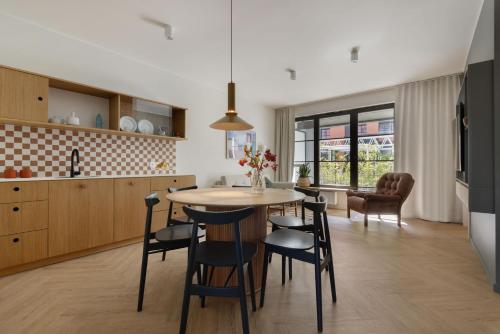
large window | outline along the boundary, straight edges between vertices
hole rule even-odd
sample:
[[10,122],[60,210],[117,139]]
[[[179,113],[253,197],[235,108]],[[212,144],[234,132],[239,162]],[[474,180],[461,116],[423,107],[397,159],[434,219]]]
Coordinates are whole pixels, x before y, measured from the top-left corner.
[[309,164],[313,172],[312,179],[314,185],[338,187],[374,187],[377,181],[382,174],[393,170],[394,152],[394,104],[383,105],[299,118],[296,119],[296,133],[294,170],[297,170],[299,165],[305,163]]

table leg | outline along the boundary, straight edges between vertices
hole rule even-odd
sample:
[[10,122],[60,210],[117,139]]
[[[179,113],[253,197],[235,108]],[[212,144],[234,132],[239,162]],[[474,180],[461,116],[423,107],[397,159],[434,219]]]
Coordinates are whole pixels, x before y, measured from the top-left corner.
[[[240,223],[241,239],[244,242],[252,242],[258,244],[258,250],[253,262],[253,266],[255,289],[259,290],[261,286],[261,281],[264,257],[264,245],[259,241],[267,235],[267,214],[265,206],[255,207],[255,212]],[[208,225],[206,231],[206,236],[207,240],[233,241],[234,239],[233,225]],[[223,286],[232,268],[215,268],[211,286]],[[207,211],[228,211],[235,210],[235,208],[207,207]],[[230,281],[229,286],[236,286],[238,281],[235,273]],[[245,269],[245,279],[247,291],[249,287],[247,273]]]

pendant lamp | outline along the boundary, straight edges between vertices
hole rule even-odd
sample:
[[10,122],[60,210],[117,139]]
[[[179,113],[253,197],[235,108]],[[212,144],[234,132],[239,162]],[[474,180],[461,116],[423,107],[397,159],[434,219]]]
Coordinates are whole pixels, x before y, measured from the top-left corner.
[[211,128],[228,131],[235,131],[248,130],[254,127],[248,123],[238,116],[236,111],[235,94],[235,84],[232,79],[232,54],[233,56],[232,47],[233,34],[232,31],[232,0],[231,0],[230,29],[230,70],[231,80],[228,84],[228,109],[224,116],[215,122],[210,125]]

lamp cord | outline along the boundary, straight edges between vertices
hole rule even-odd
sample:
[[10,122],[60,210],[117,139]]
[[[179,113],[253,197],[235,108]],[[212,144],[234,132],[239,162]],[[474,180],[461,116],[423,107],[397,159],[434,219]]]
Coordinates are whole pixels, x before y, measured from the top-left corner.
[[233,0],[231,0],[230,3],[231,3],[230,10],[230,74],[231,82],[233,81],[232,77],[233,69],[233,50],[232,46],[233,42],[233,28],[232,30],[233,22]]

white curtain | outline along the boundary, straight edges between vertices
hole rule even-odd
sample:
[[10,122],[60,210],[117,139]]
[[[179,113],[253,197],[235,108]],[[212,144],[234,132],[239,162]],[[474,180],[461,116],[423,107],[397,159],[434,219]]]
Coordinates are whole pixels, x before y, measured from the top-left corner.
[[295,115],[293,111],[289,106],[285,108],[278,109],[274,112],[276,116],[275,121],[275,144],[277,157],[278,167],[276,175],[278,181],[288,182],[292,180],[293,174],[294,149],[295,133]]
[[411,195],[403,206],[403,216],[443,222],[456,222],[460,220],[455,189],[455,158],[456,154],[454,121],[455,117],[455,107],[460,87],[460,75],[453,75],[401,85],[398,89],[396,101],[395,129],[395,171],[412,173],[415,184]]

